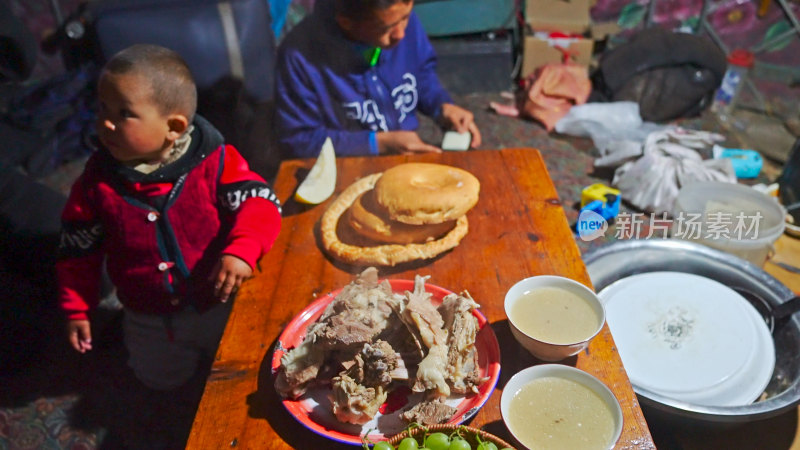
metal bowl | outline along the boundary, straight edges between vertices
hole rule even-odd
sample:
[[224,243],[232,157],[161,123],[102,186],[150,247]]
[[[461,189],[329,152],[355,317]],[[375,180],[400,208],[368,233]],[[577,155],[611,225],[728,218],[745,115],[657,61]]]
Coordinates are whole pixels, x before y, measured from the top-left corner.
[[[660,271],[672,271],[690,273],[710,278],[731,287],[740,287],[753,292],[773,306],[781,304],[794,296],[789,288],[760,268],[744,260],[723,252],[690,241],[665,239],[661,240],[632,240],[611,244],[594,250],[583,258],[595,290],[599,292],[614,281],[636,274]],[[730,407],[720,407],[697,405],[680,401],[634,386],[634,390],[644,404],[666,413],[710,422],[727,423],[747,422],[775,416],[795,407],[800,401],[800,316],[796,315],[774,329],[773,336],[776,354],[776,365],[770,381],[761,399],[749,405]]]

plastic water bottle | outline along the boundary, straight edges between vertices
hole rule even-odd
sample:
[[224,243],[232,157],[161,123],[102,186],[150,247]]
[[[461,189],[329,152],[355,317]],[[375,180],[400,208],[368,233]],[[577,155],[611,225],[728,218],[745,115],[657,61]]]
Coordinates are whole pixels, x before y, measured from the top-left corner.
[[716,113],[722,121],[727,121],[731,113],[737,102],[738,96],[747,77],[749,70],[753,67],[754,61],[754,56],[752,52],[742,49],[736,49],[729,54],[728,59],[728,67],[718,90],[716,91],[714,101],[712,105],[712,111]]

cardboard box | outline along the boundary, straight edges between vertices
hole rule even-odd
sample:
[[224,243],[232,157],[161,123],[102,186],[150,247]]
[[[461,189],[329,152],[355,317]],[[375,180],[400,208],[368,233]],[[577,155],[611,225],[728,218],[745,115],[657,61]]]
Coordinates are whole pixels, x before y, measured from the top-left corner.
[[535,36],[526,36],[523,45],[523,61],[521,77],[525,78],[537,68],[549,63],[555,63],[563,61],[563,53],[555,47],[558,45],[564,48],[573,55],[572,60],[579,64],[587,66],[591,63],[593,47],[594,42],[590,39],[580,38],[558,39],[545,39]]
[[609,37],[614,36],[620,33],[623,30],[617,22],[595,22],[591,24],[589,31],[589,35],[593,41],[601,41]]
[[591,23],[590,12],[590,0],[525,0],[526,22],[536,31],[557,31],[580,34],[587,31]]

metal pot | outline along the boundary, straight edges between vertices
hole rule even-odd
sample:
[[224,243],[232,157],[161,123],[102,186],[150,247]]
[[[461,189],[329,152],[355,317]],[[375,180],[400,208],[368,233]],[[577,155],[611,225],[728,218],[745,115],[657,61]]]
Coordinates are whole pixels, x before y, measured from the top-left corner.
[[[597,249],[586,255],[584,261],[595,289],[598,292],[615,281],[635,274],[659,271],[670,271],[690,273],[710,278],[731,287],[741,287],[755,293],[774,307],[795,296],[786,286],[760,268],[744,260],[723,252],[690,241],[665,239],[661,240],[632,240],[611,244]],[[787,321],[773,333],[776,355],[776,365],[770,381],[761,400],[748,405],[732,407],[720,407],[697,405],[671,399],[662,395],[633,386],[642,403],[669,414],[712,422],[730,423],[754,421],[778,415],[796,406],[800,401],[800,313]]]

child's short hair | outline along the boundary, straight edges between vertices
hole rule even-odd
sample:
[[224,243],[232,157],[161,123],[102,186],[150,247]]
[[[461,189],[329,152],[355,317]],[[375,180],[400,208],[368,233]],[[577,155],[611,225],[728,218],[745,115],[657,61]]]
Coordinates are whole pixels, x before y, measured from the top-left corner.
[[386,9],[398,3],[408,3],[413,0],[336,0],[334,3],[336,14],[343,16],[356,21],[361,21],[370,18],[374,11]]
[[149,80],[153,91],[153,101],[158,107],[162,114],[168,114],[177,113],[184,114],[191,124],[197,105],[197,92],[195,83],[190,70],[184,60],[177,52],[161,46],[149,44],[136,44],[118,52],[105,64],[103,71],[113,74],[122,74],[137,73]]

